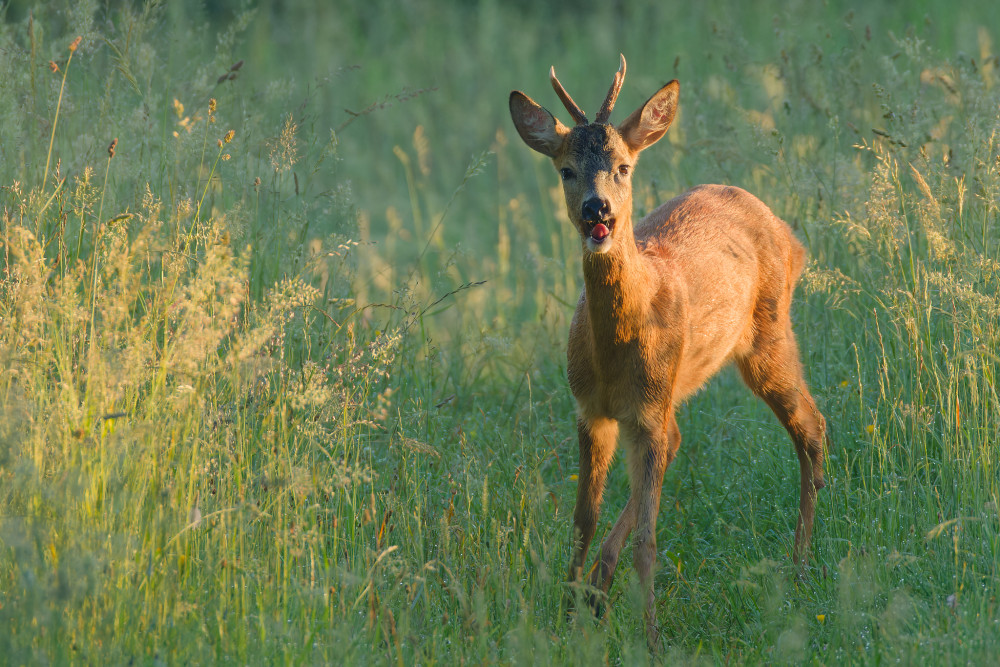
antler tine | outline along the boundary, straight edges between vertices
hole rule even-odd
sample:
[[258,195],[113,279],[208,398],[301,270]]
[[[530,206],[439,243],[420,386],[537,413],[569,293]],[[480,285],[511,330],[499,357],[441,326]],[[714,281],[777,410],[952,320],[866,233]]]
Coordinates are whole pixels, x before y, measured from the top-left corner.
[[626,62],[623,54],[620,54],[620,67],[618,71],[615,75],[607,96],[596,117],[595,122],[599,123],[603,123],[607,122],[613,109],[624,80],[626,69]]
[[550,80],[555,91],[569,113],[577,124],[588,124],[589,122],[585,114],[573,100],[558,80],[553,65],[550,69]]

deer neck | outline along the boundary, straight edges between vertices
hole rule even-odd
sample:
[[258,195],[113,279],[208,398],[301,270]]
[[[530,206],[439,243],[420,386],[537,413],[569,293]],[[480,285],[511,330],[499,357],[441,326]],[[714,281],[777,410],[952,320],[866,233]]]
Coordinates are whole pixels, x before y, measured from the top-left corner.
[[588,311],[591,328],[595,339],[609,343],[625,343],[636,337],[650,307],[650,292],[654,288],[650,269],[635,242],[631,220],[619,220],[615,245],[606,253],[584,252],[583,269]]

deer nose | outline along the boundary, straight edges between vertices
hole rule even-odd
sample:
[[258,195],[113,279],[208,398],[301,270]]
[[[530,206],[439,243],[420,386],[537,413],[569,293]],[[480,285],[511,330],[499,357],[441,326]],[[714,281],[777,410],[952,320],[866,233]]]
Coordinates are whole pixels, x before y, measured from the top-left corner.
[[610,212],[610,206],[607,200],[596,197],[592,197],[584,202],[582,206],[582,217],[585,221],[596,222],[604,221],[608,219]]

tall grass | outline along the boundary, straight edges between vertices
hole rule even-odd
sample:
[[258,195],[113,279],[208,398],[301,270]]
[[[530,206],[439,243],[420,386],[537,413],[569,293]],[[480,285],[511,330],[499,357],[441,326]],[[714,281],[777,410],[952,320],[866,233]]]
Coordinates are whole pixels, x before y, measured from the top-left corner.
[[[94,3],[14,9],[0,25],[0,607],[0,653],[10,662],[574,662],[982,662],[997,653],[1000,486],[997,469],[1000,155],[997,35],[962,16],[997,17],[992,4],[968,15],[928,5],[926,15],[837,5],[735,9],[716,2],[690,9],[596,4],[585,15],[485,2],[454,8],[409,1],[386,7],[258,6],[214,23],[195,21],[184,3],[106,9]],[[598,99],[621,50],[631,62],[621,107],[636,106],[667,77],[682,79],[682,112],[667,141],[645,155],[636,179],[639,213],[696,182],[729,182],[751,190],[794,226],[813,256],[796,303],[796,326],[811,384],[832,429],[827,488],[820,499],[812,571],[798,579],[789,566],[796,491],[795,459],[776,420],[727,373],[687,405],[679,417],[685,443],[664,484],[656,581],[663,650],[647,655],[628,552],[604,619],[566,621],[562,607],[576,469],[573,406],[564,382],[563,338],[579,289],[578,254],[551,169],[517,141],[505,116],[507,91],[519,87],[547,104],[545,70],[552,63],[578,100]],[[605,530],[628,492],[623,470],[614,470],[606,497]]]

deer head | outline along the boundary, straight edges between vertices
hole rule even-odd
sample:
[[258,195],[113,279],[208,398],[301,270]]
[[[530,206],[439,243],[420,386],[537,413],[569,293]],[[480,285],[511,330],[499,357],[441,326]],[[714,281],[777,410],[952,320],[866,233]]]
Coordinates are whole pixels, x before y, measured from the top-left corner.
[[626,66],[624,56],[620,56],[620,67],[594,122],[590,122],[556,78],[554,67],[550,71],[551,84],[576,124],[571,130],[521,91],[512,91],[509,102],[512,119],[522,139],[533,149],[551,158],[561,176],[568,213],[581,236],[585,249],[594,253],[606,253],[613,248],[617,238],[632,242],[632,192],[631,175],[640,152],[660,139],[665,133],[675,117],[679,88],[676,79],[667,84],[616,127],[608,122],[624,78]]

